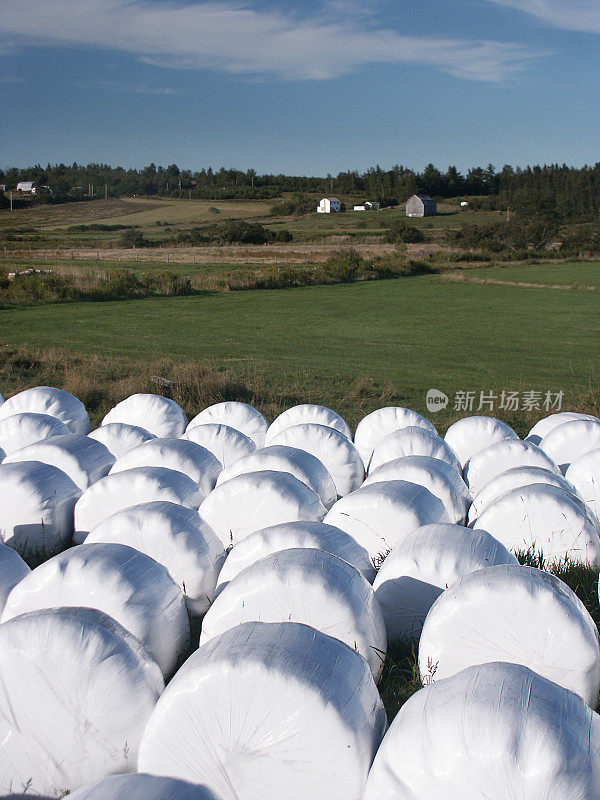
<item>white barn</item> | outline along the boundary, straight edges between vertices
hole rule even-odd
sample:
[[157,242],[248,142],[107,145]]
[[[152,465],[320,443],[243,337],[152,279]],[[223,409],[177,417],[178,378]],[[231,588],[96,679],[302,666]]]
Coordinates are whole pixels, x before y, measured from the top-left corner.
[[341,203],[339,199],[331,197],[327,198],[323,198],[320,202],[317,208],[317,213],[335,213],[341,211]]
[[37,189],[35,182],[18,182],[17,184],[16,191],[20,192],[27,193],[35,194]]

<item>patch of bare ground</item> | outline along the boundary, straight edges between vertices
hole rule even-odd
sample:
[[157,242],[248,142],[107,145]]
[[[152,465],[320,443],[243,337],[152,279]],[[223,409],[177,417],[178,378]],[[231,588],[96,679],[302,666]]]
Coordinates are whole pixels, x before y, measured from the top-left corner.
[[[251,265],[315,263],[323,261],[333,253],[342,249],[338,241],[327,244],[254,245],[235,245],[188,247],[169,247],[134,249],[117,248],[103,249],[39,249],[15,250],[5,255],[45,259],[88,259],[126,262],[138,260],[168,263],[213,264],[218,263]],[[396,252],[395,244],[379,243],[358,243],[353,241],[347,247],[366,259],[387,255]],[[425,245],[408,245],[407,252],[411,257],[418,258],[426,257],[442,249],[439,245],[429,244]]]

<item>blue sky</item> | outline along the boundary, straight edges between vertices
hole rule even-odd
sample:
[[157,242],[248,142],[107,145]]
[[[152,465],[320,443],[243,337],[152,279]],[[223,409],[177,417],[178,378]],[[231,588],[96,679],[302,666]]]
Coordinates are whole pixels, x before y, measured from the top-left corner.
[[95,161],[139,167],[152,162],[190,168],[229,166],[266,172],[317,175],[398,163],[420,169],[430,161],[443,168],[453,164],[464,170],[473,165],[563,162],[578,165],[600,161],[600,0],[271,0],[0,0],[0,165]]

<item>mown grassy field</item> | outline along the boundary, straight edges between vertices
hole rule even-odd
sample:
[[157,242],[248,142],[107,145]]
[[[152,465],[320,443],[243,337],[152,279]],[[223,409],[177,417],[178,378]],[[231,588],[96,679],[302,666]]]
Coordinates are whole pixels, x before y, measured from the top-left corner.
[[481,268],[481,267],[465,269],[464,278],[477,277],[501,281],[534,283],[543,286],[592,286],[600,289],[600,262],[581,262],[551,263],[514,265]]
[[[596,293],[489,285],[447,283],[434,275],[368,283],[310,287],[277,291],[221,292],[189,297],[159,297],[130,301],[45,305],[0,311],[0,335],[4,348],[59,348],[80,358],[98,356],[108,365],[125,360],[135,365],[165,358],[170,364],[198,361],[230,372],[255,389],[257,398],[269,397],[267,412],[300,400],[330,404],[355,425],[362,415],[383,402],[407,405],[424,414],[426,390],[437,387],[450,397],[450,407],[434,416],[441,429],[459,416],[452,404],[457,390],[476,392],[472,413],[478,410],[479,391],[563,391],[565,405],[597,411],[600,394],[600,318]],[[520,433],[541,413],[505,412],[495,407],[495,414],[516,425]],[[4,383],[1,390],[10,393],[13,387]]]

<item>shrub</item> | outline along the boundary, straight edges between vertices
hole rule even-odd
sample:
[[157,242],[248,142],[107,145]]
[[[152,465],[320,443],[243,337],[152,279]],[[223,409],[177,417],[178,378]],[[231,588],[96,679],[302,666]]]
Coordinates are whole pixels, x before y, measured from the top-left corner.
[[389,226],[388,241],[398,243],[421,243],[426,241],[425,236],[419,228],[409,224],[404,219],[397,219],[391,221]]
[[151,246],[150,241],[145,238],[141,231],[134,229],[130,229],[123,232],[119,240],[120,247],[129,248],[146,247]]

